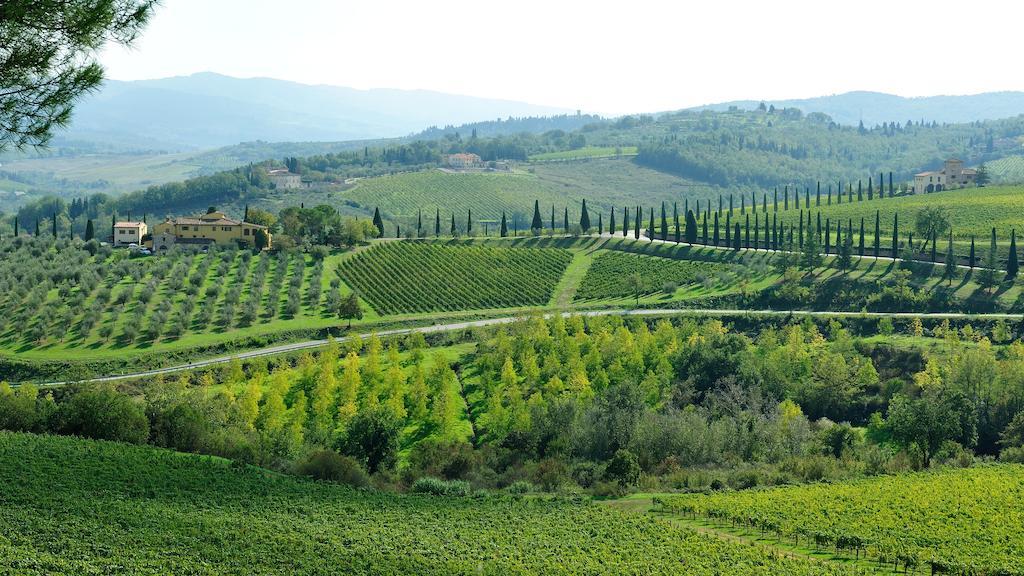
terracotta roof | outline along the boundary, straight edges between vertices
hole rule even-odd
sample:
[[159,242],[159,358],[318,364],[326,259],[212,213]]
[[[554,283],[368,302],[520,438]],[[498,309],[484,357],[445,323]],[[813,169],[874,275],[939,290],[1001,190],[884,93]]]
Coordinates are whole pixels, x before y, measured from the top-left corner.
[[962,173],[966,175],[976,175],[978,170],[970,168],[966,168],[964,169],[963,169]]
[[169,219],[166,221],[177,225],[203,225],[226,226],[239,226],[244,224],[250,226],[260,228],[267,228],[264,226],[245,222],[228,218],[219,218],[214,220],[190,217],[177,217],[179,218]]
[[114,227],[138,227],[144,225],[144,223],[139,221],[119,221],[114,224]]

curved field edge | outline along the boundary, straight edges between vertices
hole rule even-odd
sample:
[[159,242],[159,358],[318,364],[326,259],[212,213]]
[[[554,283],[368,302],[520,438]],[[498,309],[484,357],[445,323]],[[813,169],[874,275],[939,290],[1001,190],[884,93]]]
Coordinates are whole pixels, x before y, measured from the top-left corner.
[[651,518],[618,513],[582,500],[488,496],[448,498],[363,491],[233,466],[223,460],[182,454],[159,449],[62,437],[0,433],[0,529],[0,571],[24,574],[97,574],[110,572],[224,574],[350,573],[355,574],[553,574],[684,573],[692,575],[772,575],[853,574],[845,568],[789,557],[761,548],[727,542]]

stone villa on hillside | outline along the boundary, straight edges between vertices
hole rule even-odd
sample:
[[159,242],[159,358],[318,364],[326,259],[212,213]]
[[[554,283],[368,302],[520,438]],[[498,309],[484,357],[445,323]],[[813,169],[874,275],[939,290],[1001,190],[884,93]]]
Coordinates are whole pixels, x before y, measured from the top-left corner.
[[964,168],[962,160],[954,159],[949,159],[944,162],[943,169],[938,171],[929,171],[916,174],[914,178],[914,194],[936,192],[948,189],[957,189],[975,185],[977,173],[976,169]]
[[164,251],[176,245],[188,245],[198,247],[203,247],[216,243],[233,243],[254,245],[258,234],[265,235],[266,242],[265,249],[271,246],[271,235],[265,226],[228,218],[223,212],[214,211],[197,217],[168,218],[163,222],[154,226],[152,238],[152,247],[155,252]]
[[479,155],[472,153],[457,153],[446,156],[445,161],[448,166],[455,169],[478,168],[483,165],[482,159]]
[[301,175],[293,173],[286,169],[275,169],[267,171],[268,176],[271,182],[279,189],[297,189],[302,187]]

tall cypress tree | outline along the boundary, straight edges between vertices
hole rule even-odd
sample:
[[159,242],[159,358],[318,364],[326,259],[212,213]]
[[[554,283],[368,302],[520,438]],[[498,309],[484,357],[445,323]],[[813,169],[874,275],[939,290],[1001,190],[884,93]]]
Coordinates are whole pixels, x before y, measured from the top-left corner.
[[[852,183],[848,183],[848,202],[852,203],[853,201],[853,190]],[[858,190],[860,186],[860,181],[858,181]]]
[[628,207],[624,207],[623,220],[622,232],[623,238],[626,238],[628,235],[630,223],[629,222],[629,212]]
[[817,213],[817,219],[815,231],[815,234],[819,242],[820,242],[822,235],[822,223],[821,214],[819,210]]
[[14,219],[14,235],[16,238],[19,234],[19,221],[17,216],[15,216]]
[[674,235],[674,242],[678,244],[681,240],[681,231],[678,210],[678,203],[674,201],[673,206]]
[[1016,278],[1019,270],[1019,264],[1015,236],[1015,228],[1011,232],[1011,238],[1006,269],[1006,280],[1011,281]]
[[830,252],[830,219],[826,219],[826,224],[824,233],[825,243],[825,253],[827,256]]
[[467,218],[467,222],[466,231],[467,235],[472,235],[472,214],[471,209],[468,209]]
[[95,234],[93,220],[89,218],[87,221],[84,240],[88,241],[93,239]]
[[859,232],[858,253],[859,257],[864,257],[865,253],[865,222],[863,217],[861,217],[860,224]]
[[733,235],[733,246],[734,250],[738,251],[741,249],[740,240],[740,225],[737,221],[734,226]]
[[702,224],[702,244],[707,246],[708,242],[708,214],[709,213],[705,212],[703,217]]
[[[837,189],[836,204],[842,204],[842,196],[843,198],[842,189],[841,182],[840,182]],[[828,197],[828,205],[830,206],[832,203],[832,186],[833,185],[829,184]]]
[[[821,204],[821,185],[820,181],[817,181],[816,188],[816,206],[820,206]],[[831,193],[831,189],[830,188],[829,193]]]
[[975,237],[973,234],[971,237],[971,242],[969,256],[969,268],[973,270],[976,265],[975,239]]
[[602,219],[603,214],[599,212],[599,219],[598,226],[599,232],[598,230],[599,236],[603,234],[603,217]]
[[454,213],[452,213],[450,223],[450,236],[455,237],[457,233],[457,231],[455,217]]
[[[810,204],[809,187],[805,187],[805,208],[808,209],[810,208]],[[799,205],[799,202],[796,203]]]
[[892,240],[891,255],[893,259],[898,258],[898,254],[899,242],[898,237],[899,233],[898,220],[898,212],[894,216],[893,233]]
[[372,224],[377,228],[376,238],[383,236],[383,232],[384,228],[381,216],[379,211],[379,207],[375,207]]
[[889,198],[893,197],[895,193],[895,190],[893,184],[893,175],[892,171],[889,171],[888,176]]
[[731,193],[729,196],[729,210],[730,214],[734,209],[734,205],[733,196]]
[[789,201],[788,186],[787,184],[784,188],[784,211],[788,211],[789,205]]
[[869,178],[868,182],[867,197],[868,201],[873,200],[874,193],[873,188],[873,181]]
[[803,210],[801,210],[800,215],[798,233],[799,248],[802,249],[804,240],[804,223]]
[[725,229],[725,247],[732,247],[732,237],[731,212],[726,212]]
[[417,238],[422,237],[422,209],[418,209],[417,228]]
[[937,250],[936,246],[937,242],[937,235],[935,231],[933,231],[931,239],[931,248],[930,259],[933,263],[937,261]]
[[584,234],[589,233],[591,226],[589,215],[585,199],[583,199],[582,204],[580,221],[580,225]]
[[435,237],[439,237],[440,235],[440,231],[441,227],[440,223],[439,208],[436,210],[435,219]]
[[539,212],[539,201],[535,199],[534,213],[531,224],[531,229],[535,231],[539,231],[543,229],[543,225],[541,216]]
[[569,232],[569,219],[567,207],[564,208],[563,227],[563,233],[568,234]]
[[653,242],[655,234],[654,221],[654,212],[652,206],[649,211],[649,215],[648,234],[649,241]]
[[873,250],[874,258],[877,259],[880,254],[880,211],[876,210],[876,214],[874,236]]
[[740,215],[744,215],[746,213],[745,206],[745,197],[741,195],[741,202]]
[[551,208],[550,224],[550,228],[549,229],[551,234],[554,234],[555,228],[555,208],[554,203]]
[[749,214],[745,214],[745,226],[744,243],[744,247],[748,249],[750,248],[750,239],[751,241],[750,232],[750,221]]
[[771,248],[777,250],[778,248],[778,222],[776,217],[773,213],[772,226],[772,235]]
[[663,201],[661,204],[661,241],[668,241],[668,225],[665,202]]
[[614,207],[610,212],[609,235],[614,236],[616,230],[615,211]]
[[500,237],[504,238],[508,236],[508,229],[506,215],[503,210],[500,225]]
[[719,246],[720,242],[719,217],[717,212],[714,214],[713,223],[714,228],[713,231],[713,246]]
[[638,241],[641,235],[642,219],[642,210],[641,206],[637,206],[636,209],[635,221],[634,230],[634,237]]
[[759,246],[759,232],[760,228],[759,213],[755,212],[754,233],[753,238],[753,242],[752,247],[756,250]]
[[722,194],[719,195],[718,204],[718,209],[717,213],[720,217],[722,210],[723,212],[723,198]]
[[951,285],[952,280],[957,276],[958,272],[956,256],[954,252],[953,237],[952,231],[949,231],[948,240],[944,263],[944,276]]

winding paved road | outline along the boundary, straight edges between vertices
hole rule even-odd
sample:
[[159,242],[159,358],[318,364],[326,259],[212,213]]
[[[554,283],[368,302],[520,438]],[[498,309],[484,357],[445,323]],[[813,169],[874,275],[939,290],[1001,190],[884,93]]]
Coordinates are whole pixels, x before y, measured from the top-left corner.
[[[614,315],[627,316],[774,316],[853,317],[876,318],[886,317],[894,318],[959,319],[1021,319],[1021,314],[920,313],[844,312],[789,310],[694,309],[608,309],[570,312],[561,312],[562,317],[577,315],[590,317]],[[328,340],[320,339],[273,346],[158,369],[86,379],[82,382],[106,382],[142,378],[223,364],[236,360],[242,360],[322,347],[328,344]],[[420,327],[385,330],[375,333],[381,337],[399,336],[417,332],[426,334],[464,330],[471,328],[507,324],[529,316],[521,315],[432,325]],[[334,342],[343,343],[357,336],[367,336],[371,333],[337,337]],[[69,383],[62,381],[38,384],[43,387],[60,387]],[[548,313],[543,316],[549,319],[555,313]]]

